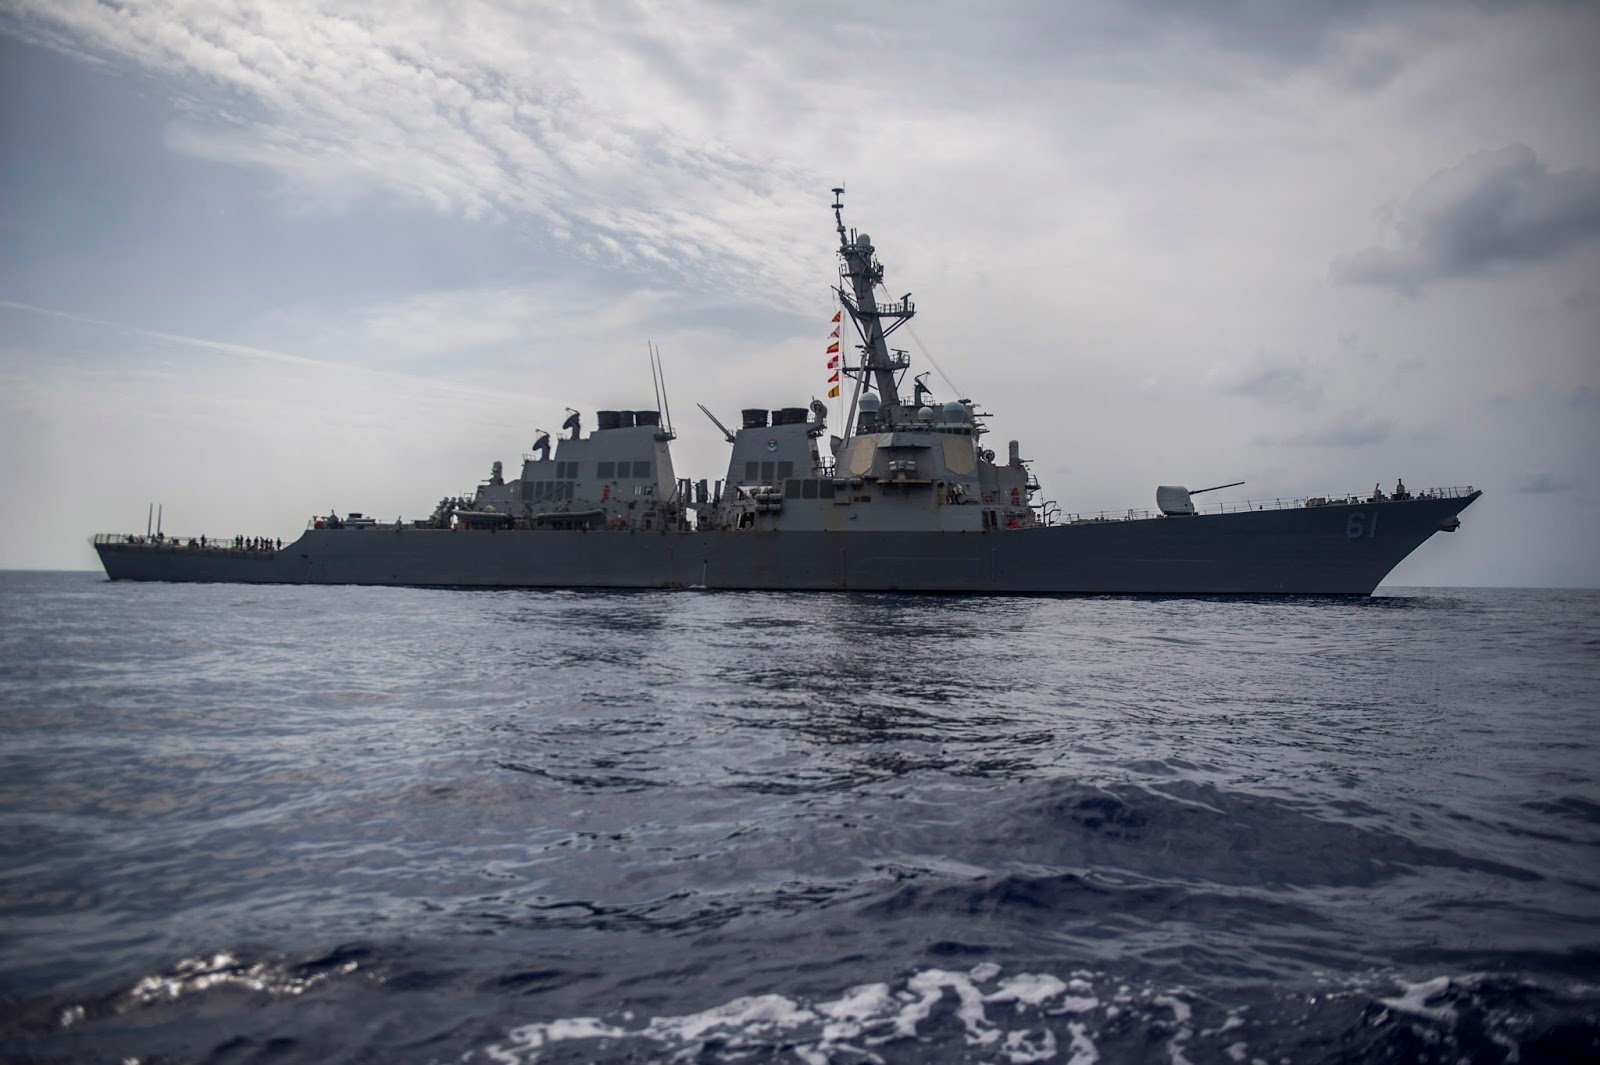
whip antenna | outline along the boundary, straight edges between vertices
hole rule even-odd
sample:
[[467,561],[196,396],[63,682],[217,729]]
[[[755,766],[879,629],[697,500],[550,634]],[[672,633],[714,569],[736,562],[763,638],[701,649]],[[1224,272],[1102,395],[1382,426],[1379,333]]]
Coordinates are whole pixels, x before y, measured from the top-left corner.
[[655,348],[653,342],[647,340],[647,350],[649,357],[652,376],[652,382],[655,393],[656,408],[659,412],[662,408],[661,390],[658,373]]
[[668,434],[674,434],[670,412],[670,401],[665,380],[664,364],[661,359],[659,347],[652,344],[654,351],[654,360],[659,373],[660,400]]

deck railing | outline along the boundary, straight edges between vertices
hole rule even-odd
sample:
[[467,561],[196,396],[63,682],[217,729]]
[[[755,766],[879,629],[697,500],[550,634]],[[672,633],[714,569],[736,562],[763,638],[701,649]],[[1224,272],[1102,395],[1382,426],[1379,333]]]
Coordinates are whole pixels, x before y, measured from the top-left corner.
[[[1349,494],[1251,500],[1198,505],[1197,514],[1228,514],[1245,512],[1398,502],[1409,500],[1455,499],[1468,497],[1478,491],[1472,485],[1429,488],[1407,493],[1402,501],[1391,495]],[[166,551],[200,551],[223,554],[272,555],[282,541],[266,538],[219,539],[206,536],[184,536],[99,533],[91,538],[91,544]],[[1160,516],[1159,509],[1133,508],[1125,511],[1075,512],[1051,511],[1047,524],[1072,524],[1143,520]],[[358,519],[358,524],[345,528],[396,529],[396,524],[379,522],[370,524]],[[427,522],[406,522],[399,527],[424,527]]]
[[[1270,510],[1301,509],[1311,507],[1370,504],[1412,500],[1465,498],[1478,490],[1469,485],[1432,488],[1409,492],[1400,501],[1387,492],[1378,498],[1370,494],[1350,493],[1334,495],[1263,499],[1195,505],[1197,514],[1226,514]],[[1055,524],[1095,523],[1117,521],[1143,520],[1161,516],[1159,509],[1134,508],[1123,511],[1103,511],[1096,513],[1062,513],[1053,515]]]
[[91,542],[94,546],[106,545],[156,551],[202,552],[223,554],[272,555],[278,550],[276,539],[257,538],[243,538],[237,546],[234,538],[220,539],[207,536],[175,536],[168,534],[151,535],[102,533],[93,535]]

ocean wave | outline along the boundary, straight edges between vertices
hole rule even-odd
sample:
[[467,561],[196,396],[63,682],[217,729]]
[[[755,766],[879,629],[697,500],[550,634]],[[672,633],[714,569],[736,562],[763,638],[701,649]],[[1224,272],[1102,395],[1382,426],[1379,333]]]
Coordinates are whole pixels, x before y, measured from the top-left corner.
[[462,1060],[524,1065],[537,1062],[665,1060],[679,1062],[792,1061],[808,1065],[929,1061],[1064,1062],[1071,1065],[1110,1061],[1219,1062],[1413,1060],[1519,1062],[1574,1060],[1600,1049],[1600,1020],[1583,1002],[1593,1000],[1594,987],[1557,989],[1486,974],[1442,975],[1413,981],[1379,976],[1292,988],[1247,988],[1230,997],[1186,987],[1137,984],[1093,970],[1004,974],[999,965],[985,962],[964,970],[924,968],[896,982],[855,985],[830,998],[804,999],[771,993],[742,996],[696,1012],[647,1018],[575,1016],[517,1025],[499,1039],[466,1054]]

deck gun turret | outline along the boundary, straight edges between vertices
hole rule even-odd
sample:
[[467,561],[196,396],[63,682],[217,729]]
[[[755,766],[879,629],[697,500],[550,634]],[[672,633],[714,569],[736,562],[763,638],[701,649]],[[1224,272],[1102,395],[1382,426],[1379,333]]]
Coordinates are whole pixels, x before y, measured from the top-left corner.
[[1183,486],[1162,485],[1157,488],[1157,506],[1165,516],[1178,516],[1195,515],[1197,511],[1191,499],[1193,495],[1239,486],[1247,482],[1241,481],[1194,490],[1190,490]]

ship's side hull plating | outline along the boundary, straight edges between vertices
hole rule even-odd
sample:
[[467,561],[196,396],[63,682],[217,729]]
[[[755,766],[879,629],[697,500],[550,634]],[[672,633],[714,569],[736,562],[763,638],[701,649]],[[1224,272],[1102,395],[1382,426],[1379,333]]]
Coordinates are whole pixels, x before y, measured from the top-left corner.
[[1477,497],[1425,499],[962,533],[929,532],[446,530],[385,527],[310,531],[272,554],[106,543],[96,545],[109,577],[116,580],[497,587],[678,588],[1036,594],[1369,594],[1393,567]]

